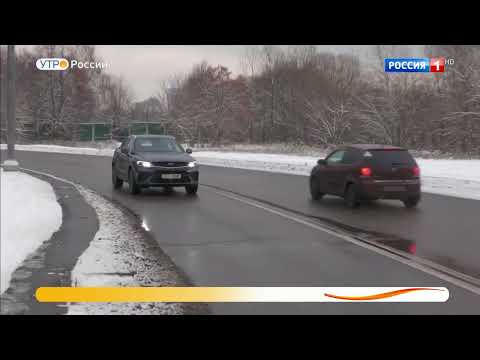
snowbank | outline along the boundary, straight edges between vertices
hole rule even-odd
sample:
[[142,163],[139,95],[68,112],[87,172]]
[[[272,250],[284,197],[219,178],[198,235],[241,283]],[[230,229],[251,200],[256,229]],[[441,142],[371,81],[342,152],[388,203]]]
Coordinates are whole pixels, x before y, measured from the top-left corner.
[[417,159],[416,160],[419,165],[422,172],[422,191],[430,193],[480,200],[480,160],[455,160],[433,159]]
[[34,252],[43,242],[50,239],[53,233],[59,229],[62,223],[62,210],[56,199],[56,196],[50,184],[21,172],[4,172],[2,168],[0,171],[1,189],[1,282],[0,293],[4,292],[9,286],[11,276],[14,271],[30,253]]
[[[177,286],[182,283],[173,266],[166,257],[145,240],[143,235],[135,226],[130,218],[125,215],[122,211],[100,196],[89,190],[77,185],[78,189],[85,199],[96,211],[99,221],[99,229],[89,246],[79,258],[71,274],[73,287],[113,287],[168,286]],[[181,314],[185,312],[185,307],[178,303],[71,303],[68,309],[68,315],[103,315],[112,314],[125,315],[133,314],[138,315]]]
[[316,164],[319,157],[299,156],[293,155],[271,154],[240,152],[226,152],[204,151],[199,151],[194,153],[194,157],[202,164],[207,165],[231,167],[250,169],[265,171],[277,172],[301,175],[309,174],[311,170]]
[[284,154],[304,156],[310,156],[317,157],[321,154],[328,153],[334,149],[333,147],[322,147],[322,148],[310,146],[302,144],[292,143],[273,143],[269,144],[239,144],[223,145],[219,147],[210,146],[202,143],[202,146],[194,147],[194,150],[199,151],[212,151],[216,152],[220,151],[225,152],[246,152],[251,153],[274,154]]
[[[15,150],[26,151],[40,152],[59,153],[80,154],[87,155],[112,156],[114,151],[114,147],[110,148],[89,148],[75,147],[71,147],[56,145],[18,145],[19,144],[15,145]],[[8,146],[5,144],[0,144],[0,149],[4,150]]]

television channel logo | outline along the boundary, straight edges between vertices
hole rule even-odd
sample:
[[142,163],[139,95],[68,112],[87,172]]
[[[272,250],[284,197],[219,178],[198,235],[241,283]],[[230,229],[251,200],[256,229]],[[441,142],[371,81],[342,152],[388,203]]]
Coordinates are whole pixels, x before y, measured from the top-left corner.
[[47,70],[51,70],[55,71],[64,70],[68,69],[69,65],[69,61],[67,59],[61,58],[41,58],[36,61],[36,65],[37,69],[46,71]]
[[[421,72],[425,73],[432,72],[439,72],[443,73],[445,70],[446,59],[442,57],[435,58],[384,58],[384,68],[385,72]],[[453,64],[453,60],[449,62]]]

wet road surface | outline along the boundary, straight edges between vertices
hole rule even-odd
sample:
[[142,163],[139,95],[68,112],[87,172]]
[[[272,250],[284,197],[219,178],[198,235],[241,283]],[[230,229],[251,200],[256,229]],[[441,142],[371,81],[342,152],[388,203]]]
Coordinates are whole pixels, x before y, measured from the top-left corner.
[[[446,286],[450,291],[450,299],[447,303],[413,304],[386,303],[250,304],[212,304],[214,313],[245,314],[276,314],[480,314],[480,296],[471,291],[383,255],[346,241],[332,234],[309,227],[270,212],[224,196],[214,188],[201,186],[197,197],[188,197],[182,188],[170,194],[157,190],[146,190],[136,197],[128,194],[125,187],[119,191],[113,190],[110,177],[111,158],[105,157],[17,151],[17,157],[22,167],[53,174],[82,184],[113,200],[118,201],[138,214],[162,248],[196,286]],[[475,277],[480,274],[480,240],[476,230],[480,214],[480,202],[424,193],[419,209],[406,210],[400,202],[381,201],[353,210],[345,208],[341,199],[328,196],[319,202],[309,201],[307,177],[227,168],[201,166],[200,179],[202,184],[211,185],[276,204],[309,215],[327,219],[359,229],[385,234],[385,239],[394,238],[389,244]]]

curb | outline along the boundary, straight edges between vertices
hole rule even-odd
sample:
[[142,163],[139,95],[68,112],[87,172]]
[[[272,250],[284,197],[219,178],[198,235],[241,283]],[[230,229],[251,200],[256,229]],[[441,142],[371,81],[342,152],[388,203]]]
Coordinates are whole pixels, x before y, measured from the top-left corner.
[[[71,286],[72,280],[71,273],[76,264],[78,259],[89,246],[99,229],[99,220],[96,212],[80,192],[75,183],[62,179],[50,174],[44,174],[28,169],[22,169],[23,172],[38,178],[51,184],[62,209],[62,224],[59,230],[53,234],[51,239],[46,241],[13,272],[10,287],[0,296],[1,314],[12,315],[20,314],[25,315],[62,315],[67,313],[68,305],[64,303],[40,303],[35,300],[35,290],[41,286]],[[90,189],[85,188],[110,203],[131,219],[135,231],[139,232],[159,261],[171,270],[175,275],[179,286],[193,286],[190,280],[163,251],[150,233],[142,228],[140,218],[130,209]],[[206,315],[211,313],[208,304],[180,303],[182,310],[182,315]]]
[[0,296],[1,314],[46,315],[59,315],[67,313],[67,305],[55,303],[40,303],[35,300],[35,290],[41,286],[70,286],[71,282],[70,273],[74,267],[79,256],[86,250],[98,229],[98,221],[96,213],[74,186],[64,182],[22,170],[30,175],[38,178],[51,184],[57,197],[58,202],[62,209],[62,224],[59,230],[53,234],[51,238],[43,243],[36,251],[28,256],[18,268],[14,271],[9,288]]

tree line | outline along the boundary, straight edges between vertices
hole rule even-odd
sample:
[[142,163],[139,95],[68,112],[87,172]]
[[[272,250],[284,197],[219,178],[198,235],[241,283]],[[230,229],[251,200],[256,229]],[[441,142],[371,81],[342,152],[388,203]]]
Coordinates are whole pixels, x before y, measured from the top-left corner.
[[[384,73],[383,62],[385,57],[409,56],[404,47],[380,45],[374,47],[372,61],[366,63],[354,54],[336,54],[320,51],[314,46],[246,46],[240,60],[242,73],[236,76],[225,66],[201,62],[186,73],[173,76],[160,84],[158,92],[145,101],[133,103],[131,89],[123,79],[106,73],[101,69],[92,70],[72,69],[68,71],[38,71],[33,65],[38,57],[60,57],[81,59],[85,61],[100,61],[93,46],[70,46],[48,45],[19,51],[17,55],[17,113],[21,131],[28,131],[33,138],[74,139],[78,123],[95,121],[112,123],[115,130],[125,123],[136,121],[154,121],[163,123],[167,132],[193,143],[222,144],[236,142],[261,143],[288,142],[322,147],[347,143],[385,143],[420,150],[439,150],[443,152],[480,156],[480,49],[474,46],[450,45],[425,46],[425,57],[441,56],[455,61],[444,73]],[[7,55],[2,53],[2,62]]]
[[[132,98],[132,92],[123,79],[106,73],[103,69],[70,69],[66,71],[39,71],[35,65],[37,58],[56,58],[79,59],[83,61],[100,62],[101,60],[96,54],[94,46],[83,45],[75,46],[49,45],[44,45],[29,49],[17,49],[16,60],[16,111],[19,139],[54,139],[71,140],[75,139],[78,132],[78,124],[84,122],[105,122],[118,126],[131,118]],[[2,86],[2,130],[6,127],[5,107],[6,71],[0,73]],[[1,48],[2,70],[6,70],[6,50]]]
[[374,46],[373,63],[363,64],[356,55],[321,52],[314,46],[291,46],[286,49],[274,46],[248,46],[242,58],[242,75],[233,78],[227,68],[202,63],[194,67],[187,75],[174,77],[164,89],[168,105],[167,120],[177,125],[183,134],[195,142],[209,141],[213,143],[234,142],[267,143],[280,142],[295,142],[315,146],[327,146],[348,143],[384,143],[420,150],[439,150],[443,152],[472,155],[480,155],[480,49],[472,46],[424,46],[427,57],[441,56],[454,60],[454,65],[448,67],[444,73],[384,73],[384,57],[408,56],[403,46]]

